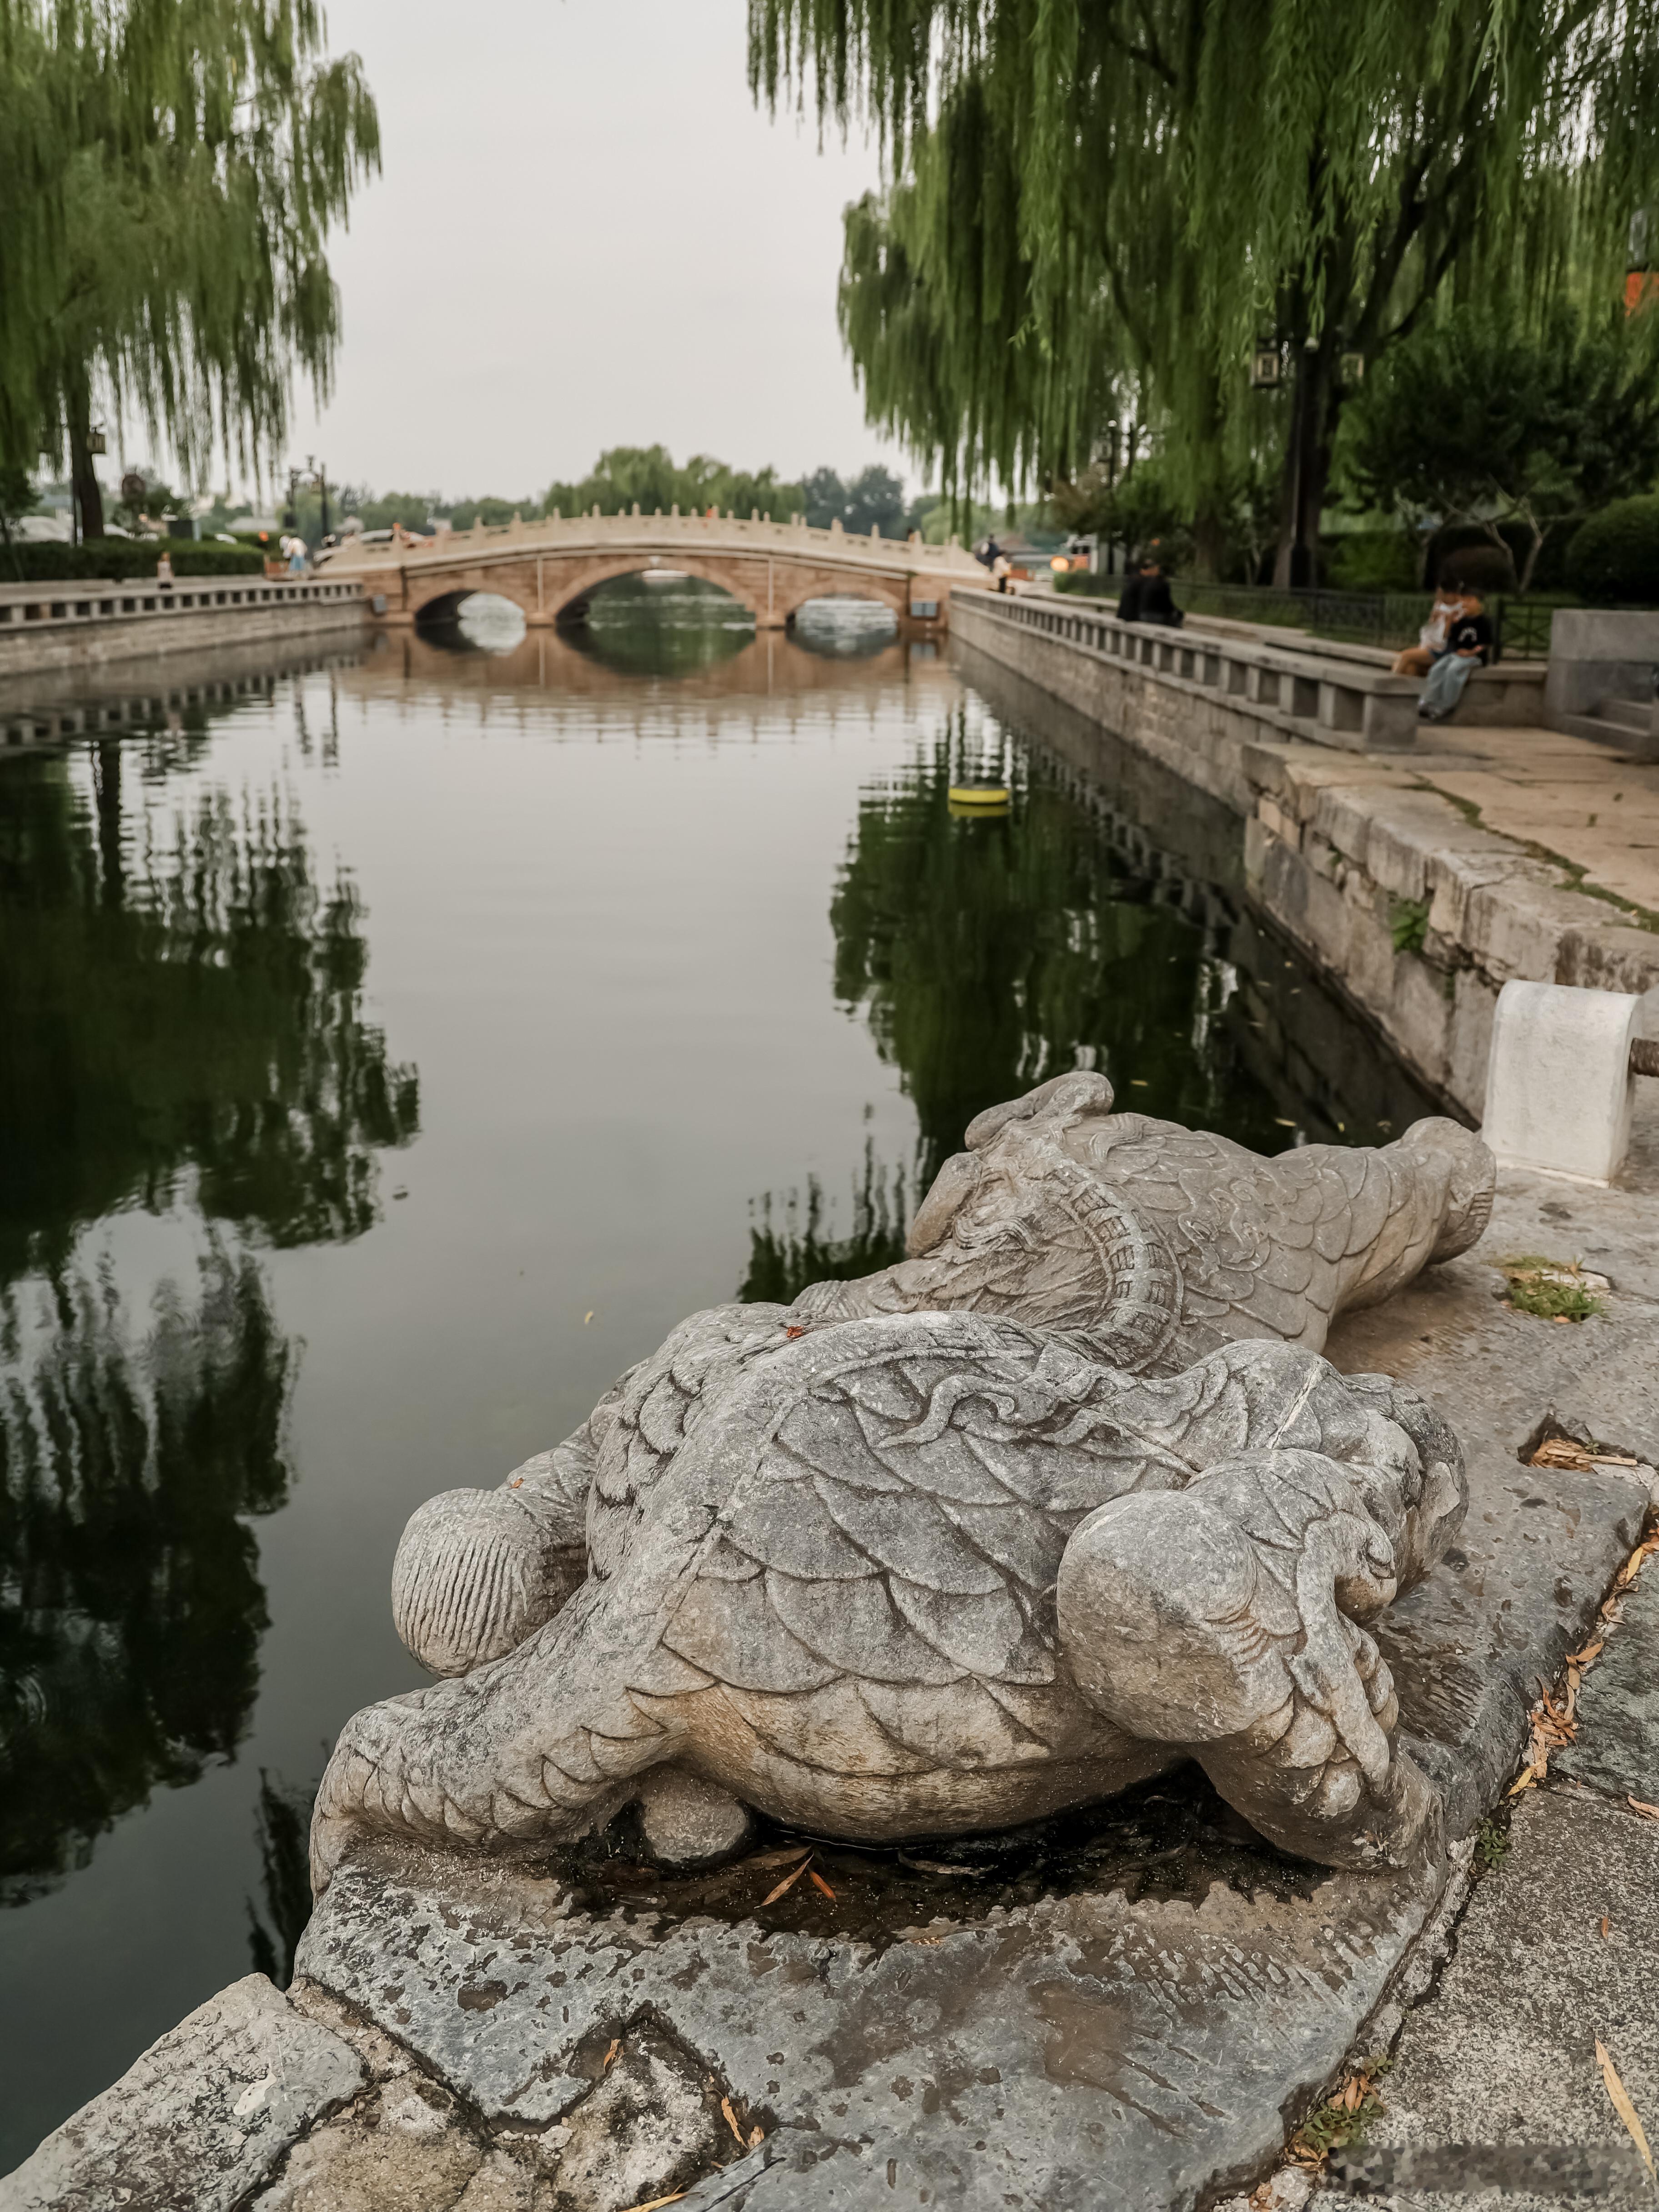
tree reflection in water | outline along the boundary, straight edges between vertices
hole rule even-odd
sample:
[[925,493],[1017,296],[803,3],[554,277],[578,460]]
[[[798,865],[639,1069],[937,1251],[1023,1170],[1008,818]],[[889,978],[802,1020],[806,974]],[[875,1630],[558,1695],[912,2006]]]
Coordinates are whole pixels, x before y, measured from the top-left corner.
[[[1270,1151],[1283,1145],[1270,1095],[1237,1075],[1226,1025],[1212,1019],[1229,989],[1218,933],[1179,910],[1180,878],[1139,874],[1114,849],[1094,816],[1057,782],[976,732],[963,709],[902,782],[862,794],[855,836],[830,907],[837,999],[865,1015],[882,1058],[896,1066],[921,1122],[916,1190],[924,1190],[976,1113],[1075,1066],[1102,1068],[1119,1089],[1120,1104],[1226,1133]],[[949,810],[951,784],[988,773],[1013,787],[1012,808],[1003,817],[962,819]]]
[[825,1234],[825,1196],[816,1177],[808,1177],[805,1203],[793,1193],[776,1208],[781,1219],[775,1220],[770,1193],[751,1206],[750,1264],[737,1296],[740,1301],[790,1304],[810,1283],[855,1279],[891,1265],[903,1257],[908,1211],[905,1173],[902,1169],[891,1175],[874,1159],[873,1147],[867,1144],[862,1176],[854,1193],[851,1230],[844,1237]]
[[[896,1067],[920,1122],[916,1155],[907,1171],[890,1176],[869,1157],[853,1198],[850,1234],[836,1236],[818,1182],[775,1205],[771,1194],[757,1202],[742,1298],[792,1297],[811,1279],[857,1275],[902,1256],[907,1191],[919,1200],[975,1114],[1073,1067],[1100,1068],[1116,1085],[1119,1107],[1218,1130],[1266,1153],[1285,1146],[1285,1109],[1255,1066],[1232,1001],[1238,979],[1227,957],[1237,920],[1217,895],[1164,866],[1146,869],[1115,848],[1099,817],[964,703],[903,777],[866,789],[831,905],[836,999],[867,1024],[881,1058]],[[951,786],[975,780],[1007,783],[1013,802],[1004,814],[952,812]]]
[[[418,1084],[362,1015],[363,911],[349,877],[319,884],[295,807],[284,793],[200,790],[181,807],[170,781],[199,749],[159,734],[148,749],[128,739],[9,763],[0,793],[0,1030],[7,1038],[0,1093],[0,1893],[16,1902],[88,1857],[96,1836],[158,1784],[179,1785],[233,1752],[249,1723],[267,1614],[250,1518],[279,1508],[289,1486],[283,1430],[300,1348],[278,1326],[255,1248],[351,1238],[376,1218],[375,1152],[417,1133]],[[140,1210],[192,1224],[198,1281],[124,1297],[96,1224]]]
[[283,1989],[292,1981],[295,1952],[312,1911],[308,1844],[312,1814],[321,1776],[303,1786],[290,1785],[262,1769],[257,1813],[257,1838],[260,1856],[263,1911],[248,1899],[249,1941],[252,1967]]

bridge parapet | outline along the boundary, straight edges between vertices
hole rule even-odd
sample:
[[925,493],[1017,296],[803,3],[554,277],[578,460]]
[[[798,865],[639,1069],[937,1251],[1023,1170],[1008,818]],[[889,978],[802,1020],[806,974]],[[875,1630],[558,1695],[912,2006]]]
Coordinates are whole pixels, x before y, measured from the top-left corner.
[[681,568],[718,584],[753,612],[758,628],[782,627],[808,598],[852,592],[884,600],[902,619],[945,623],[951,586],[983,580],[982,567],[957,543],[945,547],[845,532],[836,522],[825,529],[762,516],[635,513],[524,518],[374,546],[343,545],[329,558],[326,574],[359,578],[385,621],[401,622],[477,591],[496,592],[518,603],[532,626],[549,623],[597,586],[619,576],[659,568]]
[[946,547],[924,544],[916,532],[904,541],[846,532],[836,521],[825,529],[752,514],[749,518],[671,513],[643,515],[637,507],[629,514],[544,516],[490,526],[479,521],[465,531],[439,530],[432,538],[410,537],[391,545],[354,548],[348,540],[329,561],[331,568],[399,565],[501,548],[574,551],[598,545],[701,546],[720,552],[739,547],[870,562],[875,565],[955,574],[965,581],[983,575],[980,563],[954,540]]

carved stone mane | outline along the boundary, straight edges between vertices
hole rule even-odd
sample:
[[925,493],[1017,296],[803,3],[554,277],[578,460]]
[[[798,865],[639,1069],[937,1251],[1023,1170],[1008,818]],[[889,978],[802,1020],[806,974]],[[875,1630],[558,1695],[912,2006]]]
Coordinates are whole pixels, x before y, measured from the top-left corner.
[[[586,1832],[639,1797],[662,1856],[696,1855],[722,1803],[728,1844],[741,1839],[744,1804],[820,1833],[884,1840],[1002,1826],[1106,1794],[1189,1757],[1265,1835],[1329,1864],[1395,1864],[1434,1847],[1439,1801],[1392,1739],[1398,1710],[1367,1623],[1439,1559],[1464,1510],[1461,1452],[1443,1421],[1384,1376],[1340,1377],[1317,1356],[1329,1318],[1475,1240],[1491,1203],[1492,1165],[1478,1139],[1450,1122],[1425,1121],[1380,1152],[1310,1146],[1268,1162],[1218,1139],[1110,1110],[1103,1078],[1075,1074],[978,1119],[918,1212],[907,1261],[855,1284],[818,1284],[789,1308],[731,1305],[691,1317],[609,1392],[579,1431],[490,1492],[449,1492],[412,1516],[393,1570],[398,1632],[443,1681],[355,1717],[329,1764],[313,1830],[318,1888],[358,1834],[379,1829],[519,1854]],[[673,1777],[702,1824],[675,1843]]]

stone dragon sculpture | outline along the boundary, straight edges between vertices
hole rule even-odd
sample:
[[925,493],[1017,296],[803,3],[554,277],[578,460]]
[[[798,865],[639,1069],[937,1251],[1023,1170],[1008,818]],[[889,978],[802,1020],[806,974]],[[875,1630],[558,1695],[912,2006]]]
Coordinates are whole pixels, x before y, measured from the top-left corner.
[[1479,1139],[1450,1121],[1425,1121],[1380,1151],[1310,1146],[1266,1161],[1221,1139],[1112,1110],[1105,1079],[1079,1073],[977,1119],[918,1212],[905,1261],[859,1282],[815,1284],[792,1307],[726,1305],[691,1317],[612,1388],[577,1433],[490,1491],[448,1492],[413,1515],[393,1567],[394,1618],[409,1648],[443,1680],[357,1714],[338,1740],[313,1820],[313,1881],[319,1894],[355,1838],[376,1831],[518,1856],[588,1832],[677,1775],[708,1805],[750,1806],[817,1833],[890,1841],[998,1827],[1099,1797],[1194,1757],[1233,1806],[1281,1847],[1332,1865],[1405,1864],[1437,1847],[1439,1800],[1393,1737],[1398,1707],[1367,1623],[1437,1562],[1462,1518],[1466,1494],[1457,1440],[1423,1401],[1383,1376],[1341,1376],[1318,1356],[1330,1319],[1475,1242],[1490,1211],[1493,1167]]

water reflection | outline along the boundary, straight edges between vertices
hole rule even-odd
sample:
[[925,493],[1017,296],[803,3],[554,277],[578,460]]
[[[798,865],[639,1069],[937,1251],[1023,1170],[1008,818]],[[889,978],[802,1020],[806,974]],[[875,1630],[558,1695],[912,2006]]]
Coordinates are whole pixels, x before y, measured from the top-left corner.
[[88,793],[84,760],[48,754],[9,764],[6,807],[0,816],[0,921],[8,952],[0,967],[0,1029],[8,1044],[0,1109],[0,1281],[64,1255],[79,1225],[130,1203],[163,1208],[188,1175],[200,1212],[283,1245],[358,1235],[375,1218],[375,1148],[408,1142],[419,1124],[416,1073],[389,1061],[383,1036],[361,1016],[360,995],[367,958],[360,900],[349,874],[318,884],[294,801],[281,790],[200,789],[178,808],[166,796],[179,740],[165,734],[156,754],[132,753],[149,779],[136,805],[123,801],[131,749],[122,739],[98,743]]
[[828,1279],[851,1280],[902,1260],[909,1210],[904,1170],[890,1172],[875,1161],[873,1146],[866,1144],[862,1176],[854,1188],[849,1229],[843,1236],[830,1232],[824,1191],[815,1176],[808,1176],[805,1200],[796,1192],[776,1202],[769,1193],[751,1206],[750,1265],[736,1296],[741,1301],[790,1304],[809,1284]]
[[[863,793],[854,839],[831,904],[836,996],[866,1021],[880,1055],[898,1067],[921,1124],[920,1188],[924,1188],[975,1113],[1073,1066],[1099,1067],[1119,1088],[1121,1105],[1219,1130],[1267,1152],[1286,1142],[1272,1094],[1241,1072],[1224,1017],[1236,981],[1222,953],[1218,915],[1196,917],[1182,910],[1179,878],[1137,873],[1056,780],[963,705],[920,757],[911,772]],[[1008,813],[981,818],[951,813],[950,786],[975,780],[1009,781],[1014,798]]]
[[674,677],[719,668],[755,641],[753,615],[720,586],[690,575],[659,572],[661,581],[642,574],[619,578],[599,586],[561,620],[560,635],[574,648],[621,675]]
[[795,617],[794,633],[799,641],[817,652],[843,659],[864,658],[881,652],[891,645],[897,633],[897,620],[891,609],[882,603],[854,597],[832,597],[806,601]]
[[9,1371],[0,1395],[0,1553],[6,1595],[0,1631],[0,1899],[16,1904],[86,1857],[96,1836],[157,1785],[192,1782],[210,1759],[230,1755],[245,1728],[258,1679],[258,1643],[268,1622],[248,1516],[267,1515],[285,1503],[289,1481],[282,1428],[298,1350],[276,1325],[256,1261],[213,1239],[201,1255],[194,1297],[164,1279],[142,1336],[106,1267],[68,1269],[8,1291],[0,1310]]
[[[251,1713],[266,1613],[247,1516],[273,1512],[288,1495],[283,1424],[299,1348],[277,1324],[253,1248],[356,1238],[377,1218],[376,1149],[407,1143],[418,1128],[418,1081],[362,1015],[363,911],[349,875],[319,883],[296,806],[283,788],[175,787],[199,765],[209,718],[195,708],[143,735],[9,762],[0,828],[0,1030],[8,1040],[0,1105],[0,1893],[16,1902],[86,1857],[94,1837],[159,1784],[179,1785],[234,1751]],[[93,1226],[148,1214],[163,1245],[194,1247],[194,1277],[130,1259],[136,1296]]]
[[320,1777],[304,1785],[292,1785],[261,1768],[256,1816],[256,1835],[260,1863],[260,1900],[246,1899],[252,1966],[283,1989],[292,1982],[295,1951],[312,1911],[308,1843],[311,1818]]

